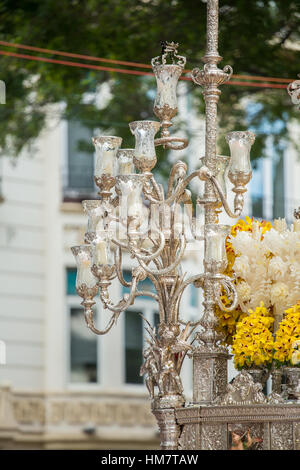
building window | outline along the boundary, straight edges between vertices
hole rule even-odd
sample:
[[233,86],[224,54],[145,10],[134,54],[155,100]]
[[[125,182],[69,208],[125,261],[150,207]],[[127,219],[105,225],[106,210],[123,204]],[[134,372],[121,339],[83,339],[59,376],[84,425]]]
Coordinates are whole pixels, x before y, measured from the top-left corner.
[[66,273],[66,285],[67,295],[77,295],[76,288],[76,282],[77,268],[67,268]]
[[[152,282],[148,277],[144,280],[139,282],[138,286],[138,290],[143,291],[155,293],[155,289],[154,286]],[[127,270],[123,270],[123,277],[126,282],[130,282],[132,277],[131,271]],[[122,287],[122,295],[123,295],[130,292],[130,288],[123,286]],[[139,299],[142,299],[149,300],[149,296],[140,296]]]
[[72,383],[97,383],[97,337],[91,333],[92,332],[83,326],[83,312],[81,307],[77,308],[72,307],[70,310],[70,374]]
[[130,384],[142,384],[144,380],[143,376],[140,376],[140,369],[143,362],[143,350],[148,346],[145,343],[145,326],[144,321],[140,314],[147,318],[151,325],[157,329],[159,322],[159,313],[154,311],[145,304],[145,309],[137,310],[127,310],[125,313],[125,383]]
[[[76,291],[76,278],[77,268],[66,268],[66,286],[68,319],[69,323],[69,379],[71,383],[97,383],[99,374],[98,355],[98,346],[99,340],[96,335],[92,333],[89,329],[85,327],[85,323],[83,309],[80,303],[81,300]],[[95,324],[96,322],[97,310],[94,311]]]
[[265,196],[264,192],[265,184],[264,186],[263,167],[263,161],[260,159],[255,161],[252,165],[253,169],[252,174],[252,178],[250,183],[251,193],[252,216],[255,218],[264,218],[264,213],[263,200]]
[[143,377],[139,373],[143,360],[143,321],[138,311],[126,311],[125,314],[125,382],[129,384],[138,384],[143,383]]
[[72,121],[68,121],[68,149],[66,174],[64,180],[64,200],[79,200],[90,196],[95,192],[94,179],[94,153],[91,147],[91,152],[82,147],[85,146],[92,145],[91,141],[93,133],[92,130],[85,127],[79,122],[70,120]]
[[[125,337],[124,341],[125,345],[125,383],[130,384],[141,384],[144,382],[144,378],[140,374],[140,368],[143,362],[143,351],[145,347],[147,347],[145,339],[146,331],[144,321],[141,314],[148,320],[151,325],[157,329],[159,322],[159,314],[156,310],[157,308],[156,303],[149,296],[140,296],[135,299],[135,306],[125,312]],[[143,291],[154,292],[154,287],[152,282],[148,278],[138,284],[138,289]],[[131,280],[131,270],[123,270],[123,278],[128,282]],[[129,292],[129,288],[122,286],[122,295]]]
[[253,195],[251,196],[252,208],[252,216],[257,219],[257,218],[261,218],[261,220],[264,216],[263,211],[263,200],[262,196]]

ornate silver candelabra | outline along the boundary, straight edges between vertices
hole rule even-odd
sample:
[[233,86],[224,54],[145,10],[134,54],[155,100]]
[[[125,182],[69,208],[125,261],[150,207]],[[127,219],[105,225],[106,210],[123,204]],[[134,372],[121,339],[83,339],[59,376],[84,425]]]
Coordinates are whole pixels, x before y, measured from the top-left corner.
[[[210,405],[227,387],[227,350],[220,345],[221,337],[216,331],[215,305],[226,311],[233,310],[237,304],[237,295],[231,279],[223,274],[227,265],[225,241],[231,227],[218,224],[218,214],[222,207],[230,217],[238,217],[242,211],[246,186],[251,177],[250,150],[255,138],[254,133],[247,131],[230,132],[226,137],[230,150],[231,158],[217,155],[217,106],[220,94],[219,86],[228,81],[233,73],[231,67],[217,68],[221,58],[218,52],[218,0],[207,0],[207,47],[202,70],[196,69],[192,71],[193,82],[203,87],[206,127],[205,156],[199,160],[199,169],[188,175],[186,163],[178,160],[171,169],[166,192],[154,177],[152,171],[156,164],[155,146],[162,145],[166,148],[181,149],[187,147],[187,139],[170,135],[171,120],[177,113],[176,89],[178,80],[184,69],[186,59],[177,53],[178,43],[164,43],[161,57],[152,58],[152,66],[157,82],[157,91],[153,111],[160,121],[136,121],[128,124],[135,139],[135,149],[120,149],[122,138],[111,136],[100,136],[93,139],[96,150],[95,182],[99,190],[99,200],[83,201],[83,207],[88,217],[88,226],[84,244],[72,248],[78,267],[76,284],[77,292],[83,299],[82,303],[87,326],[98,335],[106,334],[115,324],[120,314],[133,304],[136,297],[148,295],[158,302],[160,320],[157,333],[151,325],[147,323],[148,346],[144,353],[144,363],[141,368],[152,400],[153,408],[162,430],[167,427],[169,435],[178,431],[173,418],[167,411],[182,407],[185,402],[180,375],[182,364],[187,354],[194,359],[194,403]],[[197,322],[188,322],[180,313],[180,300],[189,283],[204,290],[204,314]],[[204,243],[204,272],[189,277],[182,273],[181,264],[187,245],[196,241]],[[104,309],[110,313],[106,328],[99,330],[95,327],[92,308],[98,293]],[[131,291],[116,304],[111,301],[109,292],[112,281],[116,278]],[[204,193],[198,197],[194,211],[188,186],[193,179],[204,180]],[[132,278],[130,282],[125,281],[122,272],[122,256],[126,252],[133,258]],[[234,208],[230,209],[226,196],[225,171],[227,164],[229,177],[235,194]],[[147,276],[152,282],[156,292],[139,291],[139,285]],[[231,303],[229,307],[221,302],[221,292],[224,288]],[[200,219],[200,207],[204,207],[205,220],[203,225]],[[154,139],[160,129],[161,136]]]

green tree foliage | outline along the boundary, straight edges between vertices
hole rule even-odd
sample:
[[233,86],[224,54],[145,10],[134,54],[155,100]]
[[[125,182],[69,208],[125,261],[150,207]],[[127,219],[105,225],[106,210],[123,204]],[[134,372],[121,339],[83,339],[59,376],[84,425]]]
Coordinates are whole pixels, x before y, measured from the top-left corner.
[[[201,66],[201,57],[205,54],[206,18],[206,5],[203,1],[187,0],[28,0],[18,1],[0,0],[0,40],[57,50],[108,58],[148,63],[152,57],[160,54],[160,40],[180,42],[180,53],[187,56],[187,69]],[[1,56],[0,61],[0,78],[5,81],[7,90],[7,105],[0,105],[0,145],[2,153],[17,155],[38,136],[45,124],[45,117],[51,103],[62,102],[66,104],[64,117],[81,120],[86,126],[112,132],[123,137],[123,147],[133,147],[133,139],[128,128],[128,121],[153,118],[152,105],[155,86],[154,78],[97,71]],[[220,0],[220,54],[224,57],[221,66],[228,64],[233,66],[235,74],[247,74],[276,77],[295,78],[300,71],[300,53],[295,46],[300,45],[300,0]],[[296,111],[285,89],[275,90],[223,85],[219,110],[221,132],[247,128],[256,129],[258,136],[253,158],[262,156],[267,132],[271,126],[278,144],[284,138],[288,121]],[[84,92],[94,92],[96,87],[108,81],[111,85],[111,99],[100,109],[93,100],[87,104],[83,99]],[[192,94],[200,113],[204,110],[201,88],[188,81],[187,92]],[[160,162],[159,169],[163,174],[166,170],[166,158],[161,149],[159,155]],[[250,107],[246,113],[243,99],[247,96],[252,104],[259,101],[260,105]],[[2,46],[2,50],[15,50]],[[224,138],[219,149],[223,150]],[[57,59],[62,57],[48,56]]]

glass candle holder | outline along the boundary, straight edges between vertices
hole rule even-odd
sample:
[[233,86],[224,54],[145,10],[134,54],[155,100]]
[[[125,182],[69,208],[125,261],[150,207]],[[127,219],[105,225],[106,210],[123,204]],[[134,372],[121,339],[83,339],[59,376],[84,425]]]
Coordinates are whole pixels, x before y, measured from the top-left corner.
[[216,170],[217,168],[216,178],[221,187],[223,193],[226,199],[227,196],[226,177],[226,171],[228,167],[230,161],[230,157],[229,156],[217,155],[217,161]]
[[129,175],[120,175],[116,177],[116,189],[120,192],[121,196],[121,203],[119,208],[120,212],[121,220],[128,226],[131,220],[132,222],[131,226],[135,226],[136,229],[141,225],[143,217],[144,209],[142,196],[142,192],[144,183],[144,179],[143,175],[137,174],[133,174]]
[[169,121],[176,115],[177,111],[177,96],[176,92],[178,80],[183,70],[182,66],[174,64],[162,64],[160,65],[153,65],[153,70],[156,78],[157,86],[157,91],[154,104],[154,112],[157,117],[162,121]]
[[208,224],[204,227],[205,247],[205,251],[204,262],[207,270],[213,273],[224,272],[227,266],[227,258],[225,245],[225,241],[226,237],[230,234],[231,227],[228,225],[224,225]]
[[85,240],[88,242],[92,242],[96,235],[98,225],[102,226],[101,225],[101,220],[103,226],[103,217],[102,200],[83,200],[82,204],[84,211],[88,216],[88,220],[87,231],[85,235]]
[[132,174],[135,173],[135,170],[133,162],[134,156],[134,149],[120,149],[117,151],[117,155],[118,169],[117,174],[122,175]]
[[237,131],[235,132],[231,132],[226,135],[226,140],[230,148],[231,157],[228,172],[228,176],[230,180],[235,186],[240,185],[245,185],[250,181],[252,173],[251,168],[250,157],[250,153],[251,147],[255,140],[255,134],[249,131]]
[[122,138],[114,136],[101,136],[99,137],[94,137],[92,140],[96,150],[96,156],[95,177],[99,177],[102,175],[114,176],[116,173],[116,158],[117,152],[122,142]]
[[95,291],[95,289],[97,293],[97,280],[93,274],[91,270],[92,262],[92,247],[89,245],[81,245],[70,248],[75,258],[77,266],[76,287],[79,295],[85,294],[87,296],[92,295]]
[[134,160],[134,164],[140,172],[150,172],[157,162],[155,149],[154,137],[160,127],[160,122],[156,121],[134,121],[129,124],[130,129],[135,138]]
[[97,266],[106,265],[112,265],[114,264],[113,255],[112,251],[110,247],[110,243],[108,237],[106,236],[102,238],[101,236],[97,236],[93,241],[92,246],[92,264]]

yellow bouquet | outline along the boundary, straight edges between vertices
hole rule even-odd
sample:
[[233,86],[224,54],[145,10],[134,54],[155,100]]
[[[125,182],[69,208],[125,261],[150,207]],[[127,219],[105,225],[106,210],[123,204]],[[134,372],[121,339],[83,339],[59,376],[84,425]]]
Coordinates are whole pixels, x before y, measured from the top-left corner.
[[280,323],[276,335],[274,346],[274,356],[275,364],[279,367],[283,365],[296,367],[300,367],[300,303],[297,304],[286,310],[284,319]]
[[262,301],[260,305],[255,311],[249,310],[249,316],[244,317],[241,321],[237,323],[236,329],[236,333],[233,337],[232,347],[232,351],[234,355],[234,359],[235,367],[239,370],[256,366],[271,366],[273,358],[273,354],[274,344],[271,330],[274,320],[269,314],[268,310],[264,307],[264,303]]

